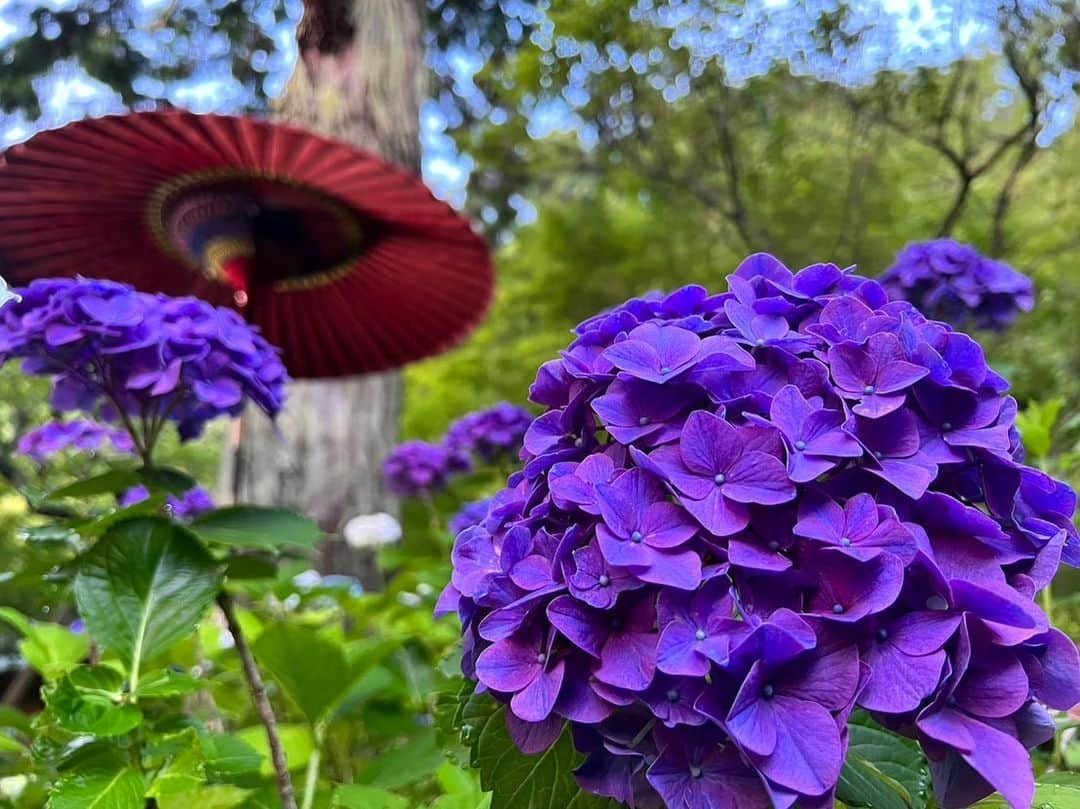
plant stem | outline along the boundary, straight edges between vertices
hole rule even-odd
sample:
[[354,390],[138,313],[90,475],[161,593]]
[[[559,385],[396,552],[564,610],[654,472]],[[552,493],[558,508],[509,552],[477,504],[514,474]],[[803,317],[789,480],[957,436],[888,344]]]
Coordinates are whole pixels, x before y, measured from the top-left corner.
[[317,789],[321,759],[322,748],[325,742],[326,729],[324,723],[318,723],[313,727],[314,745],[308,764],[305,776],[304,792],[300,809],[312,809]]
[[267,694],[262,677],[236,615],[234,602],[229,594],[223,590],[218,596],[217,602],[224,615],[242,665],[256,708],[266,732],[272,762],[276,775],[278,791],[282,801],[283,809],[297,809],[295,793],[288,767],[286,756],[279,736],[277,720]]
[[1042,591],[1040,595],[1041,604],[1049,622],[1053,623],[1053,595],[1051,589],[1052,585],[1049,581]]

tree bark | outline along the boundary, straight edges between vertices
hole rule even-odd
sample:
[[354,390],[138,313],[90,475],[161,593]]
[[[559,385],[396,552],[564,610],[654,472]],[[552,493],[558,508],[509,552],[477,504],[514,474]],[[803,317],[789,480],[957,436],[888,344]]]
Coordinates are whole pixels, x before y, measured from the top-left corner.
[[[243,417],[238,450],[226,460],[234,468],[224,471],[235,500],[292,507],[315,518],[325,531],[337,534],[351,516],[379,511],[398,513],[398,503],[381,485],[381,464],[398,439],[402,394],[401,373],[394,372],[328,381],[301,380],[290,385],[286,406],[275,427],[259,414],[250,412]],[[422,18],[415,0],[305,0],[304,16],[297,30],[300,58],[280,106],[280,117],[368,149],[418,174],[420,166],[419,114],[426,83]],[[322,570],[356,576],[369,588],[379,583],[371,554],[354,551],[342,542],[327,542],[323,551]]]

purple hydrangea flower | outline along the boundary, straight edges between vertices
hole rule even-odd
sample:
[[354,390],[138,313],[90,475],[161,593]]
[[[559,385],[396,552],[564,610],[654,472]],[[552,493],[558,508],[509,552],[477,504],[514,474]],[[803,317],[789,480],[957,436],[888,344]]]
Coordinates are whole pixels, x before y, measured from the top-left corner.
[[451,533],[455,536],[468,528],[478,525],[486,518],[490,504],[490,498],[466,503],[456,515],[450,520],[449,527]]
[[[167,513],[175,519],[182,522],[188,522],[215,508],[213,498],[209,491],[200,486],[196,486],[179,497],[172,495],[167,496],[165,506]],[[150,492],[145,486],[139,485],[130,489],[120,496],[119,503],[123,508],[145,501],[150,498]]]
[[469,457],[460,451],[451,449],[443,445],[415,440],[398,445],[389,455],[383,465],[383,477],[388,488],[397,495],[409,497],[433,494],[444,489],[451,477],[470,468]]
[[904,302],[889,302],[882,285],[825,263],[793,273],[770,255],[747,258],[729,279],[729,292],[714,296],[699,287],[641,297],[583,323],[567,352],[540,368],[530,396],[546,409],[525,432],[522,468],[455,542],[453,580],[440,601],[440,611],[459,611],[464,633],[463,670],[509,706],[510,731],[523,750],[535,753],[550,745],[566,722],[585,760],[577,775],[582,788],[635,805],[673,808],[831,806],[847,743],[846,722],[856,707],[919,741],[930,759],[940,806],[966,805],[998,788],[1015,807],[1028,806],[1033,788],[1027,748],[1047,738],[1046,706],[1065,709],[1080,701],[1080,656],[1071,641],[1051,627],[1034,599],[1062,562],[1080,563],[1080,538],[1072,523],[1077,497],[1068,487],[1021,463],[1015,427],[1016,405],[974,341]]
[[273,417],[282,407],[287,374],[277,351],[235,312],[191,298],[175,298],[138,292],[124,284],[84,279],[41,279],[18,291],[22,299],[10,302],[0,310],[0,363],[21,358],[24,373],[53,377],[52,405],[59,411],[81,410],[128,429],[139,453],[147,456],[164,422],[175,422],[183,441],[199,436],[207,422],[221,415],[238,416],[248,400]]
[[98,452],[107,447],[120,454],[131,454],[136,450],[131,437],[127,432],[108,425],[84,419],[74,419],[69,421],[53,421],[32,430],[21,438],[18,445],[18,452],[41,463],[51,456],[69,449],[84,452]]
[[190,521],[215,508],[213,498],[209,491],[202,487],[196,487],[186,492],[180,498],[168,497],[166,507],[174,518],[181,521]]
[[1031,311],[1035,303],[1034,287],[1030,279],[1009,266],[980,254],[974,247],[947,238],[908,245],[899,253],[894,263],[879,279],[892,299],[909,301],[930,317],[950,323],[957,328],[969,326],[1002,332],[1014,323],[1021,312]]
[[449,449],[466,453],[474,453],[486,461],[490,461],[503,457],[516,458],[522,446],[525,433],[534,418],[529,411],[506,402],[501,402],[489,408],[469,413],[452,423],[444,440]]

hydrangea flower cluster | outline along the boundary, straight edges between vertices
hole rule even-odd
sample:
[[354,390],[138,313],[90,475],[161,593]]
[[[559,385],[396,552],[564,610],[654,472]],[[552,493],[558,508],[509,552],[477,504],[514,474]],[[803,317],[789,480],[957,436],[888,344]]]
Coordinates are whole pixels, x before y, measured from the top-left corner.
[[272,417],[281,409],[287,375],[276,350],[236,313],[192,298],[179,298],[136,292],[130,285],[83,279],[42,279],[16,291],[21,298],[0,308],[0,364],[21,357],[25,373],[54,377],[52,404],[58,410],[94,413],[107,422],[123,421],[141,454],[151,447],[166,422],[176,423],[182,440],[199,436],[207,422],[223,414],[238,416],[248,399]]
[[107,447],[120,454],[132,454],[135,450],[134,443],[127,432],[108,425],[84,419],[74,419],[67,421],[52,421],[30,431],[21,438],[17,447],[18,452],[40,463],[52,456],[70,449],[85,452],[97,452]]
[[449,479],[454,475],[468,470],[471,466],[469,458],[464,452],[451,449],[445,445],[413,440],[398,445],[389,455],[383,465],[383,476],[388,489],[395,494],[403,497],[428,496],[445,488]]
[[439,612],[458,611],[463,625],[463,671],[508,705],[508,725],[522,751],[538,752],[553,743],[567,721],[586,760],[576,775],[584,789],[641,807],[831,807],[847,744],[846,721],[856,707],[922,744],[930,761],[940,806],[961,807],[998,788],[1014,807],[1029,807],[1034,786],[1026,749],[1052,737],[1054,725],[1042,705],[1067,710],[1080,700],[1080,656],[1033,601],[1062,561],[1080,563],[1074,491],[1023,463],[1014,402],[972,338],[926,318],[908,302],[889,302],[883,286],[827,263],[792,272],[770,255],[747,258],[728,279],[729,291],[713,296],[698,285],[637,299],[582,323],[568,351],[539,369],[530,397],[547,409],[526,432],[523,468],[491,502],[483,520],[457,535],[451,583],[440,600]]
[[438,443],[410,441],[396,447],[383,465],[384,480],[391,491],[401,496],[430,496],[442,490],[455,475],[472,470],[473,456],[486,463],[519,457],[525,433],[532,421],[532,415],[525,409],[503,401],[491,407],[469,413],[452,423],[443,439]]
[[[167,496],[165,508],[174,519],[183,522],[188,522],[215,508],[213,498],[209,491],[200,486],[196,486],[179,497],[171,495]],[[139,485],[130,489],[120,497],[120,506],[127,507],[146,501],[150,496],[150,492],[146,487]]]
[[998,331],[1003,331],[1013,324],[1021,312],[1031,311],[1035,301],[1033,282],[1026,276],[1005,264],[982,255],[973,247],[947,238],[908,245],[899,253],[894,263],[879,279],[892,299],[909,301],[929,317],[945,321],[957,328],[972,327]]
[[468,413],[450,425],[444,441],[451,449],[474,453],[487,462],[503,458],[516,458],[521,449],[525,434],[534,416],[526,409],[503,401],[489,408]]

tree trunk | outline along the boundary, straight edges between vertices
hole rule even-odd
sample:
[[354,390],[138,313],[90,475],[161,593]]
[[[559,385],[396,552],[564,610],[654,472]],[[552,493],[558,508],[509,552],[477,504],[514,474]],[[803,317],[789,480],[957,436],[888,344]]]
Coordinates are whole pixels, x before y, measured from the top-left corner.
[[[351,516],[379,511],[398,513],[398,503],[381,485],[381,465],[397,441],[402,397],[401,373],[393,372],[328,381],[299,380],[290,386],[286,406],[275,428],[261,414],[250,412],[243,417],[238,451],[228,461],[236,467],[225,472],[236,500],[293,507],[317,519],[325,531],[338,534]],[[280,117],[368,149],[418,174],[420,165],[419,113],[426,82],[422,18],[415,0],[305,0],[304,16],[297,31],[300,57],[280,107]],[[323,551],[322,570],[356,576],[368,587],[377,586],[378,578],[371,554],[354,551],[342,542],[328,542]]]

